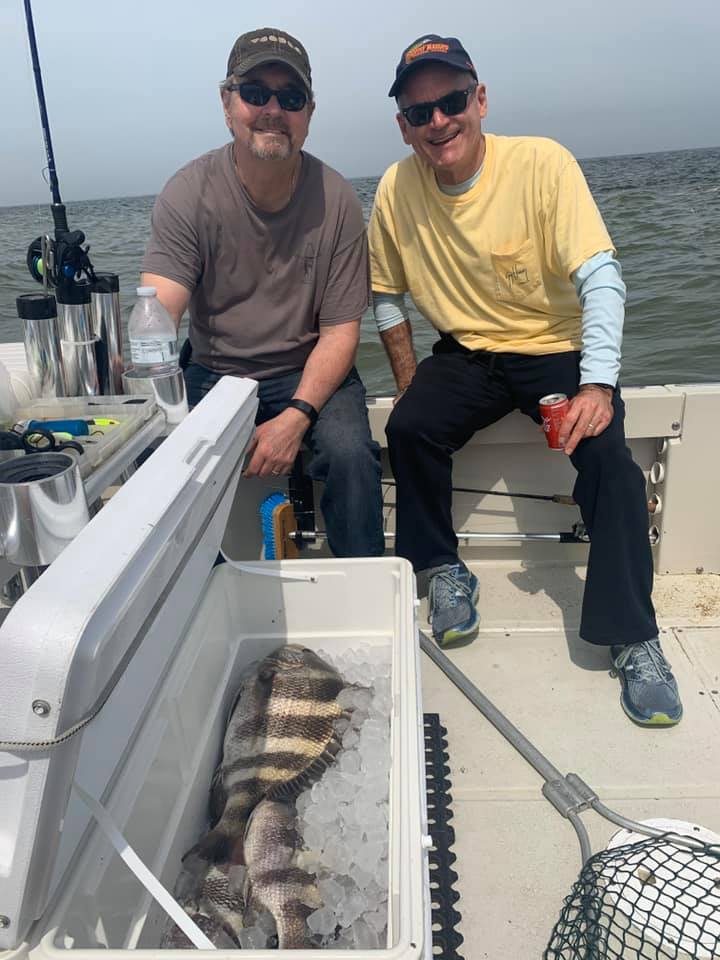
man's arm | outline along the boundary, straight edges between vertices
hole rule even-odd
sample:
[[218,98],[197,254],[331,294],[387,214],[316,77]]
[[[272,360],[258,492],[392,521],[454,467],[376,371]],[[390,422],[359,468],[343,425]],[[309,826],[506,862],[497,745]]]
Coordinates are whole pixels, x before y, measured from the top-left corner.
[[582,311],[582,345],[580,387],[563,422],[560,440],[567,454],[572,454],[580,441],[586,437],[599,436],[613,419],[612,392],[619,375],[626,289],[622,279],[621,267],[610,251],[603,251],[588,259],[572,274]]
[[412,338],[412,332],[409,320],[405,320],[401,323],[381,332],[381,338],[390,363],[397,387],[396,402],[405,391],[414,377],[417,364]]
[[372,295],[375,320],[394,375],[397,387],[395,403],[410,383],[415,373],[416,361],[412,339],[412,331],[406,307],[404,294],[392,294],[373,291]]
[[181,284],[165,277],[149,273],[141,273],[141,285],[156,287],[158,299],[167,310],[175,322],[176,328],[179,328],[181,320],[189,304],[191,292]]
[[[306,362],[301,380],[294,394],[294,398],[303,400],[312,405],[318,412],[344,380],[354,364],[360,333],[360,319],[348,322],[321,326],[318,340]],[[291,470],[305,434],[312,421],[303,411],[290,407],[277,416],[256,428],[251,457],[245,471],[245,476],[266,476],[285,474]]]

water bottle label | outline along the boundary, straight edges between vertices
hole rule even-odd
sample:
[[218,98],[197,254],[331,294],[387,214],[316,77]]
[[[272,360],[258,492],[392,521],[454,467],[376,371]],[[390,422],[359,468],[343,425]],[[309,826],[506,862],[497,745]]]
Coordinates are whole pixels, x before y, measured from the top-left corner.
[[131,358],[133,363],[142,365],[161,364],[172,360],[175,356],[174,341],[155,339],[147,339],[137,340],[133,339],[130,343]]

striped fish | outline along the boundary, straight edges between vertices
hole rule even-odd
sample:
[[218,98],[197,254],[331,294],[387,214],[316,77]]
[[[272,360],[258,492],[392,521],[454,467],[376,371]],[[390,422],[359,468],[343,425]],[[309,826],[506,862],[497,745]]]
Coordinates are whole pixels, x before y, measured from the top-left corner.
[[345,683],[339,673],[310,649],[290,643],[273,652],[246,674],[233,705],[224,740],[222,761],[215,778],[210,805],[217,823],[186,856],[194,855],[215,862],[242,863],[242,843],[248,816],[262,798],[278,799],[292,797],[319,778],[342,746],[334,725],[339,718],[349,716],[336,700]]
[[[218,949],[240,947],[238,936],[243,927],[243,919],[246,906],[242,890],[237,890],[231,878],[233,868],[228,864],[203,864],[199,860],[195,869],[184,868],[176,883],[174,894],[177,901]],[[193,947],[191,942],[175,923],[170,921],[160,944],[162,949],[185,949]]]
[[297,852],[300,847],[300,840],[296,831],[296,814],[294,801],[276,801],[264,799],[254,809],[249,818],[244,839],[244,855],[247,867],[245,898],[247,904],[245,918],[246,926],[251,926],[255,912],[269,911],[276,923],[279,949],[297,949],[311,945],[306,924],[307,917],[322,905],[315,878],[297,866]]

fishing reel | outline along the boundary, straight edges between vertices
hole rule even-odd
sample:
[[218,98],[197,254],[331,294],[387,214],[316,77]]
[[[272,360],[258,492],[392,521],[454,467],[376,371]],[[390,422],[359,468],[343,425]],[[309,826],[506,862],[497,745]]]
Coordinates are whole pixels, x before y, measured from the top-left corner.
[[83,246],[86,237],[81,230],[57,234],[55,239],[38,237],[29,245],[26,261],[31,276],[39,283],[44,283],[46,278],[50,286],[58,288],[77,280],[84,278],[94,282],[95,278],[94,268],[88,256],[89,244]]
[[56,288],[61,288],[83,278],[94,282],[96,278],[93,266],[88,256],[90,244],[83,245],[85,241],[85,235],[81,230],[70,231],[68,226],[65,205],[60,202],[53,204],[51,208],[55,227],[55,239],[48,235],[36,238],[29,246],[26,261],[31,276],[39,283],[46,283]]

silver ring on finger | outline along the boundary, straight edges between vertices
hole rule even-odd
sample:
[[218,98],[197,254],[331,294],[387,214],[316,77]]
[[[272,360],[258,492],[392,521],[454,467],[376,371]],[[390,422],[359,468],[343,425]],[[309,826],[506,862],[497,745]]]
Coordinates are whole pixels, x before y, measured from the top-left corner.
[[594,430],[595,426],[593,423],[588,423],[588,429],[593,430]]
[[280,470],[276,469],[272,469],[271,472],[273,476],[279,476],[281,472]]

